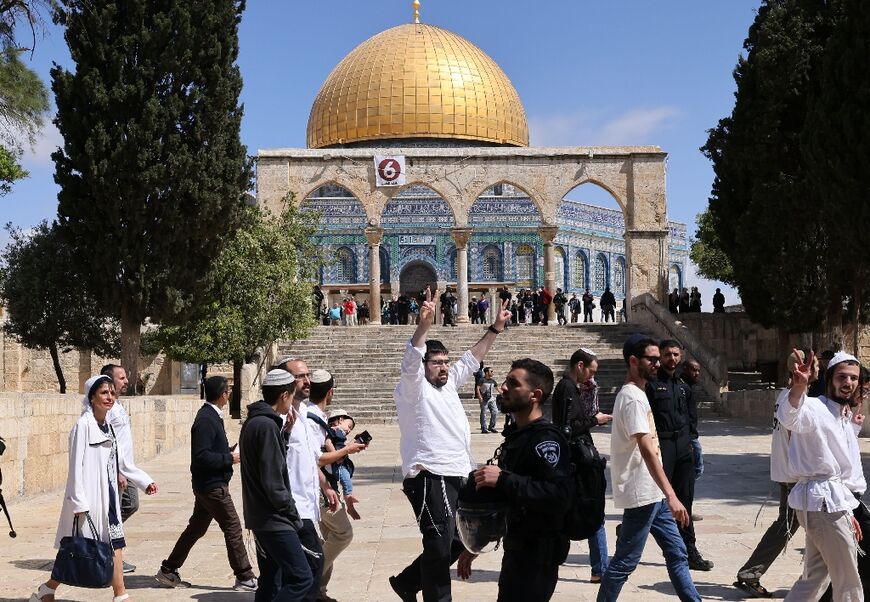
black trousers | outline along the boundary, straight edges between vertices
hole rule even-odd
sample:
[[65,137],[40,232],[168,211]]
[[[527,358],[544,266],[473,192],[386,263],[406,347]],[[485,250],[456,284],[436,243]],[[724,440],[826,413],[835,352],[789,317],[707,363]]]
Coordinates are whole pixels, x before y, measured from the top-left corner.
[[462,479],[458,477],[443,477],[425,471],[403,481],[403,491],[410,501],[415,517],[419,517],[419,526],[422,537],[423,551],[412,563],[396,576],[396,583],[400,590],[411,593],[422,591],[424,602],[448,602],[452,601],[450,567],[458,558],[464,547],[456,532],[455,511]]
[[[695,479],[693,453],[687,428],[685,434],[673,439],[658,438],[661,452],[664,471],[679,500],[691,516],[693,503]],[[697,554],[696,539],[693,523],[690,521],[687,527],[678,526],[681,535],[686,546],[688,555],[691,559],[693,554]]]
[[128,483],[127,489],[122,489],[120,494],[121,510],[121,516],[122,522],[126,522],[130,517],[138,511],[140,506],[139,501],[139,492],[132,483]]
[[558,578],[558,568],[567,558],[570,542],[566,539],[554,539],[550,540],[533,540],[522,546],[516,547],[505,541],[505,549],[498,582],[499,590],[497,602],[548,602],[554,593]]

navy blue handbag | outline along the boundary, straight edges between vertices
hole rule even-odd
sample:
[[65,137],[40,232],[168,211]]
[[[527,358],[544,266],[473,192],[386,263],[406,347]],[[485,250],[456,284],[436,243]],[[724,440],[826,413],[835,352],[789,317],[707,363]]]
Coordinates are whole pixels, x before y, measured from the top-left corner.
[[[52,571],[51,578],[64,584],[78,587],[91,588],[104,588],[111,585],[114,562],[113,549],[110,543],[85,537],[81,533],[77,516],[74,520],[72,536],[62,537]],[[85,514],[92,533],[96,536],[97,532],[89,513]]]

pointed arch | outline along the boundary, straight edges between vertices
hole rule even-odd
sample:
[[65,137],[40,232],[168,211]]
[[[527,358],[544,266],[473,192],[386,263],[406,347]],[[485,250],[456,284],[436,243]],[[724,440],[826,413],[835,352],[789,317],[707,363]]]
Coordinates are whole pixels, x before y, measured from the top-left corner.
[[481,251],[481,275],[483,281],[503,281],[503,262],[502,251],[497,244],[489,244]]
[[330,283],[339,284],[347,284],[356,282],[356,256],[352,249],[346,246],[341,246],[336,249],[333,257],[334,261],[330,274]]
[[499,228],[510,227],[524,227],[533,228],[539,226],[543,221],[543,216],[540,195],[531,193],[528,188],[509,180],[499,180],[477,191],[474,195],[469,197],[473,200],[469,208],[468,219],[469,226],[479,229],[489,227]]
[[418,226],[451,228],[456,224],[456,208],[451,206],[444,194],[426,183],[415,182],[404,186],[392,192],[380,212],[380,226],[386,229],[394,229],[399,228],[406,229]]
[[534,287],[536,282],[535,274],[536,260],[535,255],[536,255],[534,247],[529,244],[523,243],[517,246],[515,251],[516,271],[516,280],[517,286],[524,287]]
[[301,211],[316,211],[320,213],[319,228],[319,234],[341,231],[360,231],[367,225],[367,214],[365,208],[353,192],[340,184],[330,180],[311,190],[302,200],[299,206]]
[[566,257],[564,249],[560,246],[556,246],[554,249],[554,255],[553,259],[555,276],[555,287],[564,291],[566,290]]
[[613,279],[614,284],[613,289],[614,294],[618,296],[624,296],[626,292],[626,262],[624,256],[618,256],[614,262]]
[[585,291],[589,286],[589,264],[587,254],[582,250],[577,250],[572,258],[573,262],[572,267],[572,276],[571,280],[573,289],[580,291]]
[[594,272],[595,284],[594,288],[596,294],[600,294],[607,288],[610,286],[609,262],[607,256],[603,253],[598,253],[595,258],[595,267]]

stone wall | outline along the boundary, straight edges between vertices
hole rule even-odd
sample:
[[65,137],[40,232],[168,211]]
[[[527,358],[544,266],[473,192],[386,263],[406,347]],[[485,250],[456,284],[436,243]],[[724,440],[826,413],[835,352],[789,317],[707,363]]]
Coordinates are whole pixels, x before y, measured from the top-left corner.
[[[22,345],[13,338],[0,331],[0,392],[47,393],[59,393],[60,389],[52,360],[48,351],[28,348]],[[87,350],[72,349],[58,355],[66,383],[68,393],[82,393],[85,380],[97,373],[105,363],[120,363],[119,358],[104,358]],[[162,355],[140,358],[140,377],[147,395],[167,395],[179,391],[179,364],[167,359]]]
[[767,329],[751,321],[746,313],[690,313],[675,315],[676,319],[688,328],[710,348],[722,356],[727,363],[728,370],[755,371],[759,363],[777,362],[779,358],[779,345],[778,332],[776,328]]
[[[65,487],[68,469],[68,442],[69,432],[81,413],[81,395],[40,394],[26,393],[20,394],[0,393],[0,435],[6,440],[7,450],[0,458],[0,467],[3,471],[3,493],[8,501]],[[162,452],[188,444],[190,427],[202,402],[194,396],[144,396],[121,398],[122,402],[131,416],[135,459],[138,465]]]

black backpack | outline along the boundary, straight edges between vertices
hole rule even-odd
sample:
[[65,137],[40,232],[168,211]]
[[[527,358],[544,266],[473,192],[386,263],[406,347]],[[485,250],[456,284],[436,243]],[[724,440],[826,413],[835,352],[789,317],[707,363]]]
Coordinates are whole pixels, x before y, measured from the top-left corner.
[[573,502],[565,516],[564,526],[565,534],[570,540],[579,541],[587,539],[594,535],[604,523],[606,479],[605,474],[606,460],[600,455],[589,437],[581,436],[573,439],[570,444],[571,458],[571,471],[574,490]]
[[[564,532],[570,540],[581,541],[589,538],[595,534],[604,523],[605,512],[604,507],[606,487],[606,479],[605,475],[606,461],[597,451],[590,435],[585,434],[569,438],[570,442],[569,447],[571,455],[571,472],[574,494],[571,506],[565,516],[564,523]],[[569,419],[572,404],[569,398],[564,413],[566,423]]]

